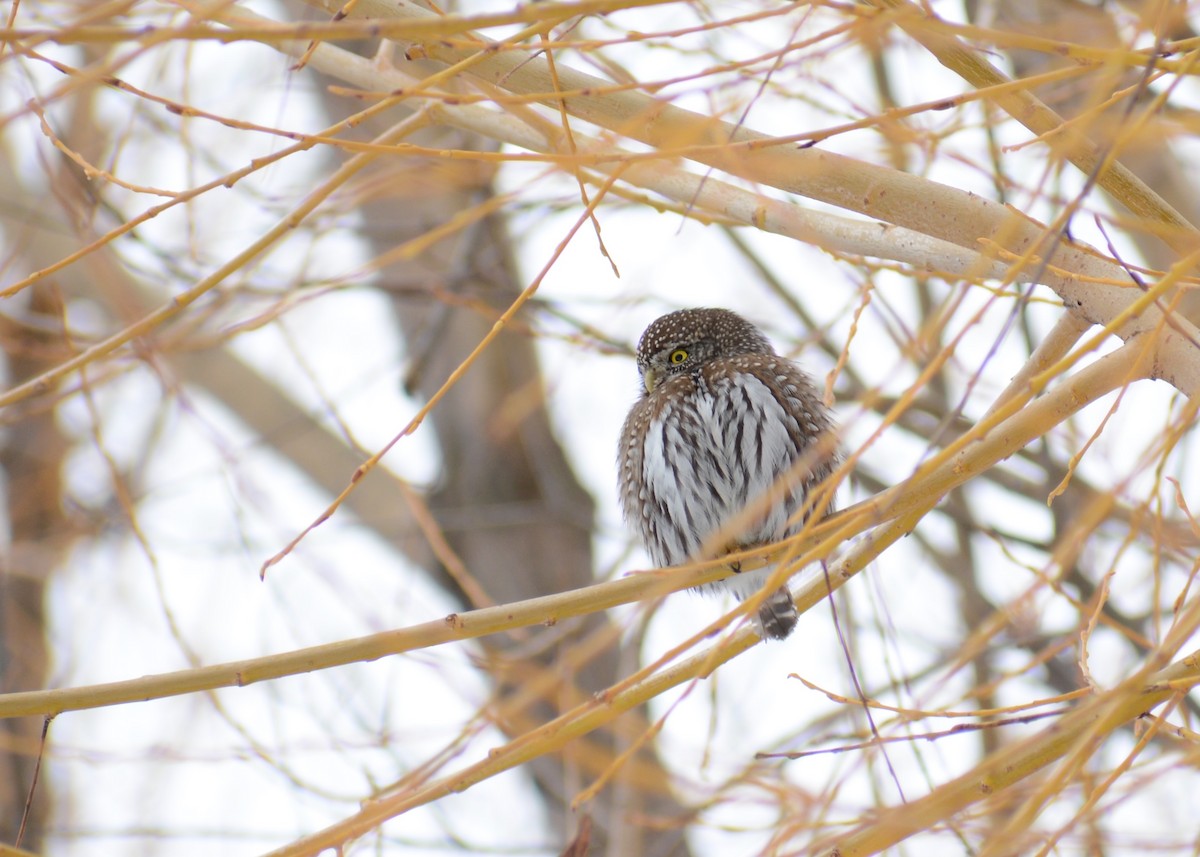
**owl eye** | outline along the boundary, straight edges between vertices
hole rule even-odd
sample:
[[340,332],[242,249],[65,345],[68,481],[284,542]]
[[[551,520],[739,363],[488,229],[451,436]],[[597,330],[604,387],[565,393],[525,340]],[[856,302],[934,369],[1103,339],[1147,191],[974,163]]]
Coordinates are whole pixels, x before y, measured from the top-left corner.
[[669,356],[669,360],[672,365],[677,365],[686,361],[688,357],[688,352],[683,349],[675,349]]

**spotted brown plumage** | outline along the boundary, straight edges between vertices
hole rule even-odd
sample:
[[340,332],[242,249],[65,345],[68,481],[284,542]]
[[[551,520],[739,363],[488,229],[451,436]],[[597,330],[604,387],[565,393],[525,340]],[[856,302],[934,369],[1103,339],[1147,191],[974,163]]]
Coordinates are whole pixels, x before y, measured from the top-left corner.
[[[638,341],[637,364],[644,385],[622,428],[618,457],[620,492],[625,519],[637,530],[655,564],[666,566],[710,558],[730,549],[765,545],[793,535],[803,528],[805,497],[834,468],[835,455],[819,453],[818,438],[833,429],[832,418],[808,376],[790,361],[777,355],[762,332],[731,310],[702,308],[676,311],[654,321]],[[792,632],[798,617],[787,589],[782,587],[764,602],[757,617],[763,636],[782,640]],[[710,587],[728,587],[741,599],[759,590],[772,570],[764,568],[731,577]]]

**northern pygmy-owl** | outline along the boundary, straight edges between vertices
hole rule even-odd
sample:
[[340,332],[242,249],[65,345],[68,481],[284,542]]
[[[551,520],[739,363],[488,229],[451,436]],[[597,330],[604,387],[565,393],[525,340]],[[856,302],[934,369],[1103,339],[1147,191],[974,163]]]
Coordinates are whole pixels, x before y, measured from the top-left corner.
[[[807,492],[832,472],[837,457],[817,447],[818,436],[833,429],[832,418],[809,377],[793,363],[777,355],[761,331],[740,316],[725,309],[705,308],[676,311],[655,320],[643,334],[637,348],[637,364],[644,388],[622,427],[618,456],[620,491],[625,518],[639,533],[653,561],[661,567],[712,558],[726,550],[767,544],[797,533],[804,525],[803,508]],[[782,640],[793,630],[799,617],[787,589],[782,587],[764,602],[757,617],[763,636]],[[759,590],[772,570],[764,567],[702,588],[729,587],[741,600]],[[728,525],[750,508],[756,511],[734,529]]]

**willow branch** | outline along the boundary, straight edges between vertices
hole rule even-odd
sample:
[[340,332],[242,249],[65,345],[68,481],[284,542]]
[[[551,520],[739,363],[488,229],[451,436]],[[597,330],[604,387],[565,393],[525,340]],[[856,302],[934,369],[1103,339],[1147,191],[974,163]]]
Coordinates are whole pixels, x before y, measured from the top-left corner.
[[[996,94],[990,99],[1028,129],[1044,138],[1068,127],[1065,120],[1028,90],[1010,88],[1010,79],[952,35],[948,35],[918,7],[907,0],[869,0],[874,6],[895,10],[897,24],[939,60],[946,67],[980,90],[992,89]],[[1068,142],[1063,155],[1086,176],[1095,178],[1097,184],[1133,213],[1149,221],[1169,228],[1160,231],[1161,238],[1180,254],[1192,253],[1200,242],[1200,232],[1151,188],[1116,159],[1113,153],[1108,153],[1076,131],[1065,135]],[[1147,56],[1143,62],[1153,63],[1155,58]]]
[[[545,59],[532,52],[491,50],[489,41],[475,35],[474,41],[404,41],[407,56],[433,59],[501,90],[566,110],[570,115],[657,149],[663,159],[682,157],[745,179],[818,200],[972,250],[980,249],[1018,270],[1056,269],[1073,272],[1092,272],[1103,254],[1082,245],[1054,240],[1047,246],[1047,228],[1011,209],[962,190],[896,170],[814,148],[796,148],[793,138],[776,138],[679,107],[558,63],[553,76]],[[1139,293],[1123,272],[1111,283],[1067,281],[1051,285],[1071,311],[1125,339],[1162,327],[1163,309],[1156,304],[1129,313]],[[1189,395],[1200,392],[1200,350],[1173,344],[1171,359],[1160,359],[1161,375]],[[353,16],[427,20],[438,17],[410,0],[363,0],[350,12]],[[1185,319],[1172,319],[1173,328],[1188,343],[1200,342],[1200,333]],[[1147,214],[1176,229],[1178,223],[1165,208],[1148,204]],[[1191,229],[1178,240],[1192,253],[1200,243],[1200,234]],[[341,6],[331,0],[308,1],[334,14]],[[1179,371],[1178,358],[1191,365]]]
[[970,806],[998,791],[1019,782],[1078,749],[1090,745],[1166,701],[1200,683],[1200,651],[1195,651],[1167,668],[1148,676],[1137,675],[1110,690],[1087,700],[1040,733],[1017,744],[994,753],[966,774],[936,789],[927,796],[887,810],[849,834],[824,841],[813,846],[810,853],[824,853],[832,857],[862,857],[882,851]]

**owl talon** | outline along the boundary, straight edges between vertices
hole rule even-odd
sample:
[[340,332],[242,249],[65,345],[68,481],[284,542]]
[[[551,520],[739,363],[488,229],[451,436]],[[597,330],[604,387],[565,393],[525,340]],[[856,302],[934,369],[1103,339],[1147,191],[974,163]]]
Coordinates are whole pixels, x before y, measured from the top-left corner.
[[729,563],[729,566],[735,574],[740,574],[742,570],[740,561],[733,561]]

